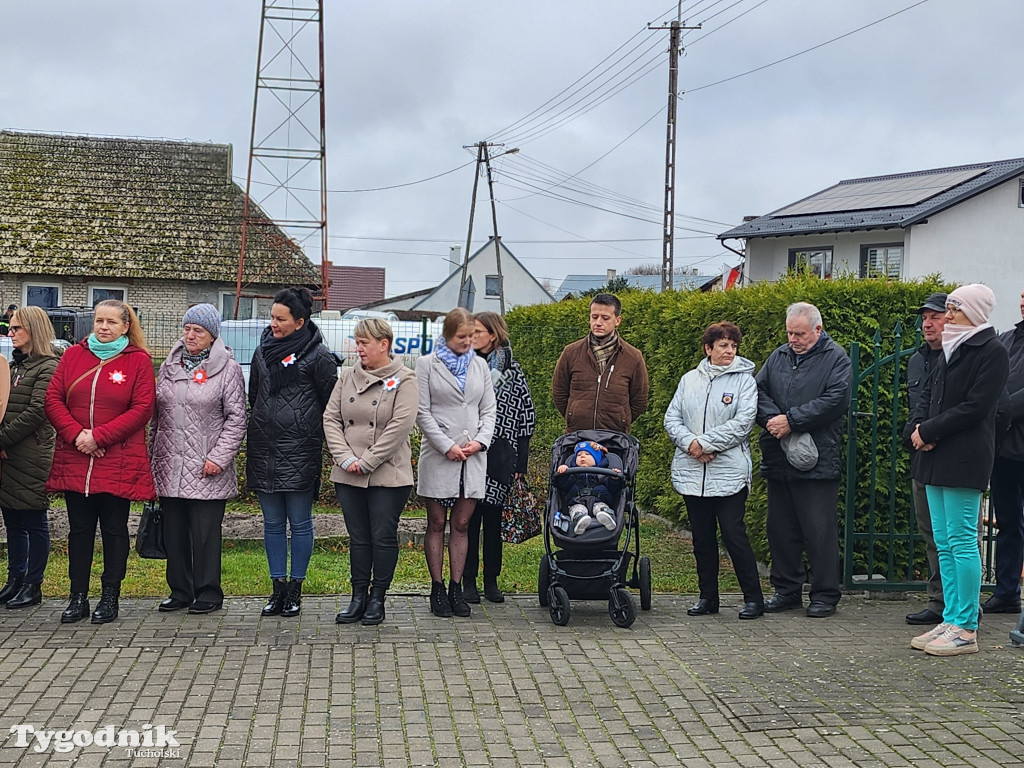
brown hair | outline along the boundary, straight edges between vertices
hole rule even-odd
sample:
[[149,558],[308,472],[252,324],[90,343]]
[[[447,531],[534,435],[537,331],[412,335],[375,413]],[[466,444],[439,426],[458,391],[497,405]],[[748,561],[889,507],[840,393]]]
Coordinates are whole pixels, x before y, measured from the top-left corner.
[[462,326],[467,325],[473,326],[474,317],[466,308],[458,307],[448,312],[445,317],[442,328],[442,336],[447,341],[456,335],[458,331]]
[[509,335],[506,323],[501,315],[492,311],[484,311],[474,315],[473,319],[482,324],[489,333],[496,336],[494,346],[497,347],[507,344],[509,340]]
[[109,299],[98,302],[94,307],[94,309],[98,307],[109,307],[117,309],[121,316],[122,322],[128,324],[127,336],[130,344],[148,352],[146,340],[137,316],[132,307],[116,299]]
[[35,306],[27,306],[15,311],[11,319],[11,325],[21,325],[29,335],[30,339],[29,344],[25,352],[30,357],[52,357],[56,355],[53,345],[54,338],[53,326],[47,314],[42,308]]
[[724,321],[709,326],[705,331],[702,338],[702,346],[714,346],[715,342],[721,339],[728,339],[734,341],[738,347],[741,341],[742,337],[741,331],[737,325],[728,321]]

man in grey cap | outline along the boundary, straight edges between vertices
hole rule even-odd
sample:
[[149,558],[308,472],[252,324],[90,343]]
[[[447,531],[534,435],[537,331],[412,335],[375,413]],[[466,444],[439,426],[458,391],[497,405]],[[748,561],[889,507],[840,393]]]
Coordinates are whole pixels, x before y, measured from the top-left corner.
[[[915,413],[918,402],[930,373],[938,363],[938,359],[942,352],[942,334],[946,319],[946,293],[937,292],[930,295],[919,309],[923,342],[919,348],[909,359],[907,371],[907,389],[911,416]],[[931,518],[924,485],[913,479],[913,498],[917,528],[924,539],[929,570],[929,577],[926,588],[928,600],[926,607],[920,611],[906,615],[906,623],[914,625],[937,625],[943,621],[944,600],[937,551],[932,530]],[[910,446],[912,471],[918,460],[919,452]]]
[[772,352],[755,378],[758,385],[758,409],[756,421],[764,430],[759,439],[762,453],[760,472],[767,481],[767,533],[772,562],[769,576],[776,592],[764,605],[766,613],[802,608],[802,587],[807,578],[803,557],[805,551],[811,572],[810,599],[806,614],[814,619],[832,616],[840,599],[837,497],[840,484],[840,456],[845,417],[850,401],[852,385],[851,361],[845,351],[823,331],[820,311],[812,304],[801,302],[788,306],[786,318],[787,342]]

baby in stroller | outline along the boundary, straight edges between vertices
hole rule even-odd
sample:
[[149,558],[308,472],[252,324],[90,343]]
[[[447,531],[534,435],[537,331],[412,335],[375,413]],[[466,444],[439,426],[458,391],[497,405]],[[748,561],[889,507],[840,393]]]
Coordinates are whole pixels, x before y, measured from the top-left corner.
[[610,456],[606,447],[594,441],[580,441],[574,447],[569,463],[558,466],[555,480],[569,508],[556,517],[555,525],[565,532],[571,528],[576,535],[586,531],[595,520],[609,530],[616,529],[616,516],[612,506],[615,502],[615,495],[622,489],[623,480],[596,473],[566,473],[570,467],[597,467],[611,469],[621,475],[621,461],[614,455]]

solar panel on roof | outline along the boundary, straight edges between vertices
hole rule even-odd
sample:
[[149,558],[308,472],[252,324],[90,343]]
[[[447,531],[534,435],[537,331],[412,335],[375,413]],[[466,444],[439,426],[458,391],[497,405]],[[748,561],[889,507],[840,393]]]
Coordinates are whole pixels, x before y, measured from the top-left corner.
[[838,184],[802,201],[775,212],[774,216],[784,216],[839,212],[868,209],[914,205],[935,196],[986,172],[990,169],[986,167],[966,170],[889,178]]

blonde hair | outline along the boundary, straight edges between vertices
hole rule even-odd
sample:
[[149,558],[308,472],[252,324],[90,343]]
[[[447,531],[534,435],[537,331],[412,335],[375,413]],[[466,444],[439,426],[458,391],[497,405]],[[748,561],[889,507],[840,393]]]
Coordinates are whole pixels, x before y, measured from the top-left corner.
[[137,316],[132,307],[121,301],[114,299],[108,299],[99,302],[94,306],[94,310],[99,307],[110,307],[116,309],[120,313],[122,321],[128,325],[127,337],[130,344],[148,352],[146,340]]
[[462,326],[467,325],[473,326],[474,321],[474,317],[469,311],[462,307],[458,307],[448,312],[445,317],[442,328],[442,335],[446,342],[454,337]]
[[11,325],[21,325],[29,334],[30,340],[26,352],[29,357],[54,357],[56,353],[52,343],[55,337],[52,324],[47,314],[42,308],[35,306],[27,306],[15,311],[11,319]]
[[353,332],[353,337],[358,338],[360,337],[378,340],[387,340],[389,352],[393,344],[394,336],[393,329],[386,320],[378,318],[364,318],[357,323]]

